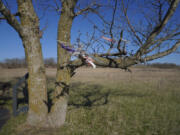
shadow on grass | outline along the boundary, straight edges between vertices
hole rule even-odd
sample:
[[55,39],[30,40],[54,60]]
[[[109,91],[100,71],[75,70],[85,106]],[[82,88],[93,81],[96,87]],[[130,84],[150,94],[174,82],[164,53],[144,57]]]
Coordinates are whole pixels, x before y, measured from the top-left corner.
[[10,117],[10,113],[8,109],[4,108],[5,104],[6,106],[11,99],[12,101],[12,97],[10,95],[10,89],[12,86],[11,82],[0,82],[0,93],[1,91],[0,96],[0,130],[2,127],[7,121]]
[[[0,82],[0,107],[3,108],[8,107],[6,106],[11,107],[12,102],[11,104],[11,102],[13,97],[12,98],[13,88],[14,86],[20,78],[16,78],[12,80],[7,82]],[[26,80],[23,84],[16,89],[17,91],[16,90],[17,96],[17,109],[20,105],[21,106],[25,104],[28,104],[28,93],[27,88],[27,84]]]
[[0,108],[0,130],[2,127],[7,121],[10,117],[10,113],[9,110],[4,108]]
[[112,98],[118,98],[122,97],[141,98],[145,97],[150,96],[149,94],[145,92],[145,93],[140,92],[132,90],[127,90],[123,88],[106,88],[105,86],[94,84],[85,84],[78,82],[79,83],[75,83],[71,84],[70,91],[70,96],[68,105],[73,106],[77,108],[82,107],[88,107],[99,106],[108,104],[109,100],[110,102]]
[[7,102],[13,99],[10,97],[8,97],[0,96],[0,106],[2,106],[6,105]]
[[11,82],[0,82],[0,106],[2,106],[6,104],[10,99],[11,101],[10,93],[10,89],[12,86]]
[[103,91],[103,87],[99,85],[85,85],[82,83],[73,83],[70,88],[70,96],[68,105],[73,106],[77,108],[82,107],[86,107],[99,106],[104,105],[108,103],[108,98],[110,94],[110,91]]

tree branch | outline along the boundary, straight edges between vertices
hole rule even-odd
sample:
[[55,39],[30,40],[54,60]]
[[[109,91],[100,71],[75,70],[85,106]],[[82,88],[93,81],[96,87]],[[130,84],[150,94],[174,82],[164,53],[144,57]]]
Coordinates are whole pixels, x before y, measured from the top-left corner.
[[123,30],[121,30],[120,34],[120,38],[118,42],[117,48],[120,53],[121,51],[120,46],[122,41],[123,35]]
[[149,47],[153,45],[153,43],[152,43],[154,38],[160,33],[171,17],[175,11],[179,3],[179,0],[172,0],[171,4],[165,16],[160,24],[155,27],[154,29],[147,38],[146,42],[144,43],[142,47],[141,46],[137,52],[136,52],[135,56],[140,57],[144,54]]
[[105,24],[110,25],[104,18],[100,13],[93,8],[89,8],[87,11],[91,12],[97,15]]
[[13,14],[10,13],[10,10],[7,9],[3,3],[2,0],[0,0],[0,11],[1,13],[7,21],[9,25],[10,24],[20,35],[22,29],[20,24]]
[[[115,0],[115,3],[112,16],[112,20],[110,25],[110,29],[109,34],[110,32],[111,39],[114,39],[113,33],[112,32],[115,18],[115,14],[117,9],[117,0]],[[107,52],[110,53],[111,49],[113,48],[114,44],[112,41],[110,47]]]
[[153,45],[155,46],[145,52],[145,54],[147,54],[151,52],[161,45],[163,43],[161,42],[157,43],[156,45]]
[[[0,16],[0,20],[6,20],[6,18],[4,16]],[[11,15],[16,16],[20,16],[20,13],[18,12],[14,14]]]
[[133,34],[136,38],[142,47],[143,44],[140,38],[137,34],[134,28],[130,22],[130,21],[127,15],[127,12],[124,6],[123,0],[122,1],[123,11],[127,21],[129,27]]
[[[96,11],[94,10],[98,8],[102,6],[101,5],[94,3],[92,3],[86,7],[82,9],[79,9],[79,11],[75,13],[75,16],[77,16],[89,11],[94,12]],[[94,9],[93,6],[96,6]]]
[[172,0],[171,4],[164,18],[160,23],[160,24],[156,26],[152,32],[151,31],[149,38],[148,36],[147,43],[150,39],[151,40],[161,32],[161,31],[167,23],[168,21],[171,17],[175,11],[179,3],[179,0]]
[[169,49],[165,51],[155,54],[154,55],[145,57],[144,60],[149,61],[159,58],[160,58],[169,54],[175,51],[176,51],[176,50],[180,45],[180,41],[177,42]]

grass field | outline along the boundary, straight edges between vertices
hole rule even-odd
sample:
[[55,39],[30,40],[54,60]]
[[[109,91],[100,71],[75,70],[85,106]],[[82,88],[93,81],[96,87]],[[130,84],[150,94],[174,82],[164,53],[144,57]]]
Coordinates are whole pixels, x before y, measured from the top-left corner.
[[[180,131],[180,70],[172,69],[138,68],[132,68],[132,74],[119,69],[99,68],[94,70],[92,69],[83,68],[77,70],[77,74],[72,79],[70,90],[69,104],[66,121],[65,125],[59,129],[35,129],[18,126],[25,121],[26,114],[22,114],[15,118],[13,117],[6,123],[0,131],[0,135],[179,135]],[[2,69],[0,72],[0,81],[5,82],[9,81],[14,84],[17,80],[16,78],[24,75],[27,69]],[[54,80],[56,69],[47,69],[48,83],[48,89],[51,90],[54,88]],[[10,109],[11,100],[7,100],[4,106]]]

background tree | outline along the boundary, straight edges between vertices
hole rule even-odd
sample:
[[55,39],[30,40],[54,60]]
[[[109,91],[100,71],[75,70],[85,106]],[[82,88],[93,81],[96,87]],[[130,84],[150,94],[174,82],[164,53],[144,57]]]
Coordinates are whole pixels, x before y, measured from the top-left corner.
[[[177,49],[180,44],[179,35],[179,27],[169,27],[170,22],[175,12],[180,0],[173,0],[168,2],[164,1],[163,2],[159,1],[155,3],[153,0],[149,2],[154,8],[158,9],[156,13],[158,20],[157,22],[146,20],[147,21],[143,27],[135,27],[132,23],[128,15],[128,7],[130,4],[118,1],[119,0],[111,1],[105,6],[102,6],[102,4],[94,1],[88,2],[84,7],[79,5],[81,1],[75,0],[65,0],[57,1],[55,0],[55,5],[57,6],[56,11],[60,12],[60,17],[57,30],[58,28],[57,40],[65,43],[65,45],[70,45],[70,40],[72,23],[76,16],[81,15],[86,15],[89,13],[95,13],[101,20],[104,24],[104,28],[94,25],[94,31],[98,30],[105,36],[110,36],[112,40],[116,40],[118,42],[108,42],[105,44],[97,40],[95,40],[98,44],[87,44],[88,51],[92,50],[91,55],[94,59],[96,65],[106,67],[112,67],[125,69],[132,65],[146,61],[148,61],[162,57],[171,53]],[[57,47],[57,63],[56,86],[51,98],[52,98],[52,106],[48,108],[47,92],[45,70],[42,55],[40,40],[39,20],[33,6],[32,0],[17,0],[18,8],[18,13],[14,14],[3,4],[2,0],[0,0],[0,11],[2,15],[2,18],[6,19],[9,24],[17,31],[22,40],[25,52],[29,75],[28,85],[29,99],[29,109],[27,123],[33,126],[48,127],[59,127],[64,123],[66,115],[68,98],[69,85],[72,75],[74,75],[74,70],[81,66],[83,66],[85,63],[83,58],[72,60],[70,54],[58,44]],[[136,46],[131,48],[133,51],[127,49],[127,44],[123,40],[125,34],[125,37],[130,35],[131,39],[130,44]],[[100,13],[105,13],[107,5],[112,14],[107,18]],[[167,41],[170,47],[164,47],[164,49],[157,52],[156,49],[166,46]],[[94,41],[95,38],[95,32],[92,36],[90,41]],[[129,26],[125,30],[123,26]],[[151,11],[149,15],[153,15]],[[117,20],[122,17],[122,20]],[[104,48],[103,51],[100,47]],[[102,8],[103,12],[100,12]],[[143,28],[144,31],[140,30]],[[16,18],[20,18],[20,20]],[[96,45],[96,47],[92,46]]]
[[44,61],[46,67],[51,67],[55,68],[57,66],[54,58],[46,58]]

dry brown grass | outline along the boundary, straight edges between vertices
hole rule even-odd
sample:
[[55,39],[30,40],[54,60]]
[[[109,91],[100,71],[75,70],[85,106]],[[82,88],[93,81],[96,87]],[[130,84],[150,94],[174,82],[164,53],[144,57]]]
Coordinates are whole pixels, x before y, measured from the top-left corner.
[[120,69],[102,68],[94,69],[96,70],[89,68],[81,68],[77,70],[77,73],[73,79],[73,81],[82,81],[86,82],[88,81],[97,82],[101,82],[105,83],[107,81],[108,83],[112,82],[112,83],[116,82],[125,81],[146,81],[152,79],[152,80],[166,79],[170,80],[176,78],[174,79],[180,78],[180,70],[166,69],[147,68],[132,68],[132,73],[128,72],[125,71]]
[[[125,135],[137,134],[142,135],[146,134],[167,135],[173,134],[174,135],[179,135],[180,130],[180,103],[180,70],[174,69],[139,68],[132,68],[132,73],[119,69],[99,68],[95,69],[87,68],[80,68],[72,79],[72,83],[70,89],[69,103],[66,121],[65,125],[56,131],[49,130],[45,131],[33,129],[27,132],[22,133],[22,135],[34,134],[39,135],[51,134],[52,135],[97,135],[101,134],[116,135],[120,134]],[[17,126],[25,121],[26,115],[19,115],[18,117],[10,119],[0,132],[3,135],[9,135],[13,134],[18,135],[21,133],[15,133]],[[4,81],[9,79],[10,80],[15,77],[21,77],[28,71],[25,69],[0,69],[0,79]],[[49,90],[54,89],[54,80],[56,72],[56,69],[47,69],[46,71],[48,78],[48,84]]]
[[[76,70],[76,74],[75,75],[72,79],[72,81],[94,82],[100,82],[105,81],[112,82],[117,81],[115,82],[124,81],[128,81],[132,80],[141,81],[145,81],[147,80],[157,78],[155,79],[160,79],[164,78],[168,79],[179,78],[180,76],[180,70],[174,69],[168,69],[148,68],[132,68],[132,73],[128,72],[124,71],[126,70],[107,68],[99,68],[95,69],[89,68],[80,68]],[[16,77],[20,77],[24,75],[27,71],[28,70],[24,68],[14,69],[6,69],[2,68],[1,70],[0,68],[0,79],[6,80],[11,79]],[[55,77],[56,73],[56,69],[54,68],[47,68],[46,71],[47,76],[50,77]]]
[[[177,89],[180,88],[180,70],[176,69],[168,69],[148,68],[131,68],[132,72],[132,73],[125,71],[126,70],[107,68],[99,68],[95,69],[89,68],[80,68],[76,70],[76,74],[72,77],[71,82],[74,83],[78,82],[90,84],[95,84],[107,86],[112,86],[116,87],[123,86],[129,86],[134,85],[134,84],[138,86],[139,84],[150,89],[153,88],[157,89],[162,88],[170,88],[176,86]],[[5,82],[17,77],[22,77],[27,71],[27,69],[23,68],[19,69],[1,69],[0,72],[0,80],[1,82]],[[56,75],[56,69],[54,68],[48,68],[47,67],[46,72],[48,78],[54,78],[51,80],[54,80]],[[53,81],[50,83],[54,83]]]

